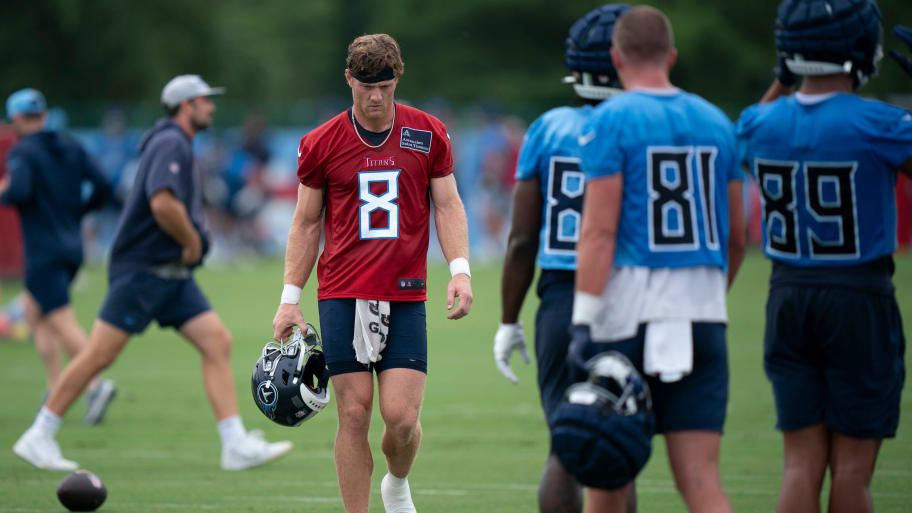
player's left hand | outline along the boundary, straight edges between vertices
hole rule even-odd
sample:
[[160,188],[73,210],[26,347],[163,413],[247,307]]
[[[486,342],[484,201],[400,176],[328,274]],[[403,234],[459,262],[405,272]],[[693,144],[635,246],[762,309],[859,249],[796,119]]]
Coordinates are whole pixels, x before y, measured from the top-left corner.
[[521,322],[507,324],[501,323],[494,337],[494,345],[493,349],[495,362],[497,368],[505,378],[514,384],[518,384],[518,379],[513,372],[510,366],[510,359],[514,350],[518,350],[525,364],[528,365],[530,361],[524,334]]
[[3,194],[10,186],[11,181],[10,176],[9,174],[5,174],[4,176],[0,177],[0,194]]
[[[897,50],[891,49],[888,54],[904,69],[904,71],[912,77],[912,59],[904,55]],[[911,51],[912,49],[912,28],[900,25],[896,25],[893,29],[894,34],[904,42]]]
[[571,341],[568,348],[567,357],[567,363],[569,367],[570,374],[574,382],[578,382],[586,379],[585,358],[585,349],[592,343],[590,326],[585,324],[574,324],[570,329]]
[[470,279],[466,274],[456,274],[451,280],[447,288],[447,309],[452,310],[447,316],[448,319],[459,319],[467,315],[470,310],[473,298]]

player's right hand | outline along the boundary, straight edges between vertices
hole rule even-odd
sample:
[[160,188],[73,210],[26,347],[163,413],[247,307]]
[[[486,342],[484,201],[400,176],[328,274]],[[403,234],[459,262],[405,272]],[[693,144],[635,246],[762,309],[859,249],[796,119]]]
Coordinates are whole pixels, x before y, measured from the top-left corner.
[[200,260],[202,256],[202,242],[198,233],[194,232],[194,236],[190,244],[183,247],[181,260],[182,264],[190,266],[196,265]]
[[279,305],[273,321],[274,334],[273,339],[280,342],[287,341],[293,332],[294,327],[298,327],[304,335],[308,329],[298,304],[291,304],[283,303]]
[[530,359],[521,322],[507,324],[501,323],[495,335],[493,348],[495,363],[498,369],[503,376],[513,384],[518,384],[518,379],[513,372],[510,366],[510,359],[513,351],[518,350],[525,364],[529,365]]

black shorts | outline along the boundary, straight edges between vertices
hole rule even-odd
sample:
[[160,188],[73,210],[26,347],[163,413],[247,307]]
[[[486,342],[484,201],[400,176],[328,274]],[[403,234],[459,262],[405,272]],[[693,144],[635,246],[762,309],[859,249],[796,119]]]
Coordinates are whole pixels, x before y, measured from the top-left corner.
[[[693,371],[678,381],[666,383],[654,376],[645,376],[650,389],[656,421],[656,433],[693,430],[704,430],[722,432],[727,410],[729,379],[726,339],[726,325],[722,323],[692,322],[693,353]],[[613,342],[591,344],[587,351],[589,358],[602,351],[617,351],[627,356],[636,368],[643,374],[643,359],[646,324],[641,324],[634,338]]]
[[777,413],[777,429],[791,431],[822,423],[830,430],[858,438],[883,438],[895,436],[899,421],[900,399],[905,377],[904,358],[905,343],[900,315],[894,295],[841,287],[818,287],[777,285],[770,288],[767,305],[764,344],[764,368],[772,384]]
[[79,264],[55,263],[32,266],[26,266],[25,281],[25,288],[38,304],[42,314],[47,314],[70,303],[69,288],[79,268]]
[[543,270],[539,279],[538,291],[540,302],[535,321],[535,347],[538,383],[541,403],[546,419],[550,419],[553,413],[562,400],[568,388],[573,382],[566,360],[570,336],[569,332],[571,324],[574,294],[574,271],[561,271]]
[[425,303],[421,301],[390,301],[390,323],[386,348],[381,353],[381,358],[377,363],[363,364],[357,361],[353,343],[354,333],[355,299],[322,299],[318,304],[323,348],[328,370],[330,376],[353,372],[370,372],[374,370],[378,373],[391,368],[410,368],[427,374],[427,339]]
[[102,320],[131,334],[141,333],[153,319],[162,327],[173,327],[177,330],[186,322],[202,313],[211,310],[210,304],[192,277],[187,279],[164,279],[152,274],[141,272],[116,273],[109,277],[109,288],[98,317]]

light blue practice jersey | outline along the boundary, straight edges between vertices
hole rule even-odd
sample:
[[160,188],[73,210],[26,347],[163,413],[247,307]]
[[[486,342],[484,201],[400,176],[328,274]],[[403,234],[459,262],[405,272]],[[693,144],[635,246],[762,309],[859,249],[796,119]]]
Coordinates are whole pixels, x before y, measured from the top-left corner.
[[539,177],[542,197],[541,227],[537,263],[543,269],[576,270],[576,246],[579,239],[585,177],[580,169],[579,146],[578,139],[594,108],[587,105],[580,107],[563,107],[552,109],[541,116],[529,127],[519,155],[516,173],[517,180],[525,180]]
[[657,92],[630,91],[598,106],[581,138],[581,162],[587,181],[623,173],[623,192],[614,266],[675,267],[711,266],[726,269],[729,224],[727,188],[729,181],[742,179],[743,175],[736,163],[736,151],[733,127],[728,118],[717,108],[698,96],[675,89]]
[[896,249],[896,214],[894,190],[898,167],[912,156],[912,116],[908,111],[851,94],[836,94],[820,101],[803,103],[795,96],[783,97],[773,102],[751,106],[744,110],[736,126],[740,160],[754,174],[761,189],[763,205],[763,247],[768,257],[796,266],[843,266],[863,263],[891,253]]

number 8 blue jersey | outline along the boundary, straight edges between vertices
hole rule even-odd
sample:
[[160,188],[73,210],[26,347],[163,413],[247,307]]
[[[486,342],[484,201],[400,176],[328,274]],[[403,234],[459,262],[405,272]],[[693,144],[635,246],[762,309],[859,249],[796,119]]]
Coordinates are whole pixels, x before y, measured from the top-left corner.
[[576,270],[576,246],[579,239],[585,179],[579,165],[579,138],[587,121],[593,112],[593,107],[587,105],[580,107],[561,107],[550,110],[534,121],[527,131],[518,159],[516,177],[519,181],[539,177],[543,202],[537,262],[542,269],[563,270]]
[[614,266],[643,266],[652,268],[709,266],[727,269],[728,215],[727,185],[729,181],[742,179],[742,173],[736,165],[733,125],[719,109],[698,96],[675,89],[650,92],[635,90],[616,97],[598,106],[582,136],[581,164],[588,180],[623,173],[623,194]]
[[912,156],[912,116],[907,111],[876,101],[863,99],[853,94],[837,94],[806,96],[798,93],[766,104],[754,105],[744,110],[736,126],[740,160],[756,178],[762,194],[764,252],[770,258],[796,266],[845,266],[867,262],[892,253],[896,248],[896,212],[894,194],[897,168]]

